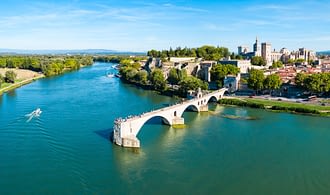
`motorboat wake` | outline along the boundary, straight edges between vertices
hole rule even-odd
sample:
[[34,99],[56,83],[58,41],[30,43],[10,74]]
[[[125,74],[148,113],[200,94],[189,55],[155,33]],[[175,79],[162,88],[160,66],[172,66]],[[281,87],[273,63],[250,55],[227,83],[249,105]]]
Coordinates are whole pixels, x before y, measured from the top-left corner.
[[37,109],[28,114],[24,115],[27,117],[28,117],[28,118],[27,122],[31,121],[34,117],[39,117],[40,116],[42,112],[40,108],[37,108]]

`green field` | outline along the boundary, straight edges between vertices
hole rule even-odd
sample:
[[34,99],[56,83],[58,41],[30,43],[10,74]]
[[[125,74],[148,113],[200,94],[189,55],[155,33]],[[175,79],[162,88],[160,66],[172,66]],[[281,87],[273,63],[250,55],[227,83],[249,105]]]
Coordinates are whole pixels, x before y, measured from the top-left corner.
[[231,105],[235,105],[239,106],[256,108],[263,109],[267,109],[276,111],[280,111],[296,113],[309,114],[324,116],[330,116],[330,106],[325,106],[314,104],[300,103],[284,101],[270,100],[263,99],[249,98],[227,98],[223,99],[220,99],[219,102],[220,104]]
[[256,99],[250,98],[241,98],[244,100],[248,102],[258,103],[262,104],[266,106],[275,106],[292,107],[303,108],[314,109],[320,111],[330,111],[330,106],[326,106],[311,104],[302,102],[300,103],[283,101],[271,100]]

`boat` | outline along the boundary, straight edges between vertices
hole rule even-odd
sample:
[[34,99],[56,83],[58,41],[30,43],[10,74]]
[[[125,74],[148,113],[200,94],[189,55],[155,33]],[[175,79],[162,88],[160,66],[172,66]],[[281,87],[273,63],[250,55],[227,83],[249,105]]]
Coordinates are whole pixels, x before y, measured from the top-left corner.
[[120,78],[121,78],[121,76],[118,72],[116,75],[115,73],[115,77]]
[[110,73],[106,75],[108,76],[107,77],[111,78],[115,77],[115,74],[111,73]]
[[35,112],[35,116],[40,116],[42,112],[40,108],[38,108],[33,112]]
[[119,65],[113,65],[112,68],[118,70],[119,70]]
[[27,121],[28,123],[32,118],[36,117],[39,117],[40,116],[42,112],[40,108],[37,108],[37,109],[28,114],[24,115],[27,117],[29,117]]

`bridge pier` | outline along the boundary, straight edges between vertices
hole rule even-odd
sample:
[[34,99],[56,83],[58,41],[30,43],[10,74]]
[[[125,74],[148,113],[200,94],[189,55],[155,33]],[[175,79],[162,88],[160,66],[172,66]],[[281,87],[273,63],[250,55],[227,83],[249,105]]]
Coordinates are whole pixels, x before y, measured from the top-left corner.
[[208,105],[206,104],[207,105],[202,105],[200,106],[200,110],[198,111],[203,112],[208,112]]
[[180,125],[184,124],[184,118],[182,117],[174,117],[172,120],[172,125]]

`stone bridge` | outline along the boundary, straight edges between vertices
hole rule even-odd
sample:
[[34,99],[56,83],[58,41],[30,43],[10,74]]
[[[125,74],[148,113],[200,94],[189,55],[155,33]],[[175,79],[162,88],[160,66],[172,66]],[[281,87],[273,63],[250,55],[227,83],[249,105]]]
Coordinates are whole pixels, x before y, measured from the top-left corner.
[[198,112],[208,111],[208,102],[211,100],[216,101],[223,97],[224,93],[228,90],[226,88],[222,88],[222,89],[205,94],[204,95],[200,92],[198,92],[195,98],[170,106],[149,112],[136,116],[131,116],[124,119],[119,118],[114,121],[113,141],[118,145],[125,147],[140,147],[140,142],[137,137],[136,137],[143,125],[152,118],[157,117],[161,117],[165,124],[170,125],[184,124],[184,118],[182,118],[183,113],[188,109]]

